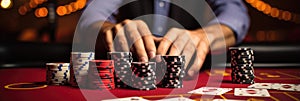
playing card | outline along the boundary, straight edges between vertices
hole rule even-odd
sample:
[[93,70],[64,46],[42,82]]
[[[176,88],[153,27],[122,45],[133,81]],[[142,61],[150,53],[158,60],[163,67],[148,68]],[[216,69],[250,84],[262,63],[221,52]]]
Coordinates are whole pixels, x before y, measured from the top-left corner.
[[214,99],[211,101],[248,101],[246,100],[242,100],[230,99]]
[[299,84],[295,86],[295,90],[297,91],[300,91],[300,84]]
[[234,91],[234,95],[237,96],[251,96],[254,97],[252,96],[259,97],[270,97],[270,95],[267,89],[259,89],[245,88],[235,88]]
[[225,88],[211,87],[203,87],[199,88],[195,90],[193,90],[187,93],[197,94],[208,95],[221,95],[227,92],[232,90],[232,88]]
[[248,88],[252,88],[265,89],[271,89],[273,84],[271,83],[255,83],[249,86],[248,87]]
[[158,100],[156,101],[196,101],[194,100],[189,98],[183,97],[174,97],[176,98],[171,98]]
[[277,89],[280,90],[291,91],[295,91],[296,89],[295,90],[296,85],[294,84],[280,84],[280,87]]
[[144,99],[140,97],[127,97],[125,98],[119,98],[113,99],[101,100],[104,101],[150,101],[145,99]]
[[282,85],[278,83],[274,83],[271,85],[271,89],[275,89],[278,90],[281,86]]

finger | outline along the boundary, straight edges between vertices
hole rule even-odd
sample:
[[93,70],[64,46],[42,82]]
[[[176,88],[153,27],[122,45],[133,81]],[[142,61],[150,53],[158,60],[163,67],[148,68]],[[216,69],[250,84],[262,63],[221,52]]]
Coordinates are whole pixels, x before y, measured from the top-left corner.
[[166,35],[164,36],[159,45],[157,50],[157,54],[160,55],[166,55],[166,54],[172,43],[177,37],[178,35],[178,31],[182,31],[181,30],[176,28],[172,28],[172,29],[168,31]]
[[105,32],[104,35],[104,40],[106,49],[110,52],[114,52],[113,39],[113,35],[112,30],[109,30]]
[[156,37],[152,35],[152,37],[155,43],[160,43],[158,42],[162,41],[163,38],[161,37]]
[[144,45],[149,58],[150,58],[150,59],[155,57],[156,51],[156,47],[154,41],[154,40],[150,31],[147,25],[143,21],[139,20],[137,21],[135,22],[137,22],[138,30],[143,39]]
[[177,37],[177,38],[173,43],[170,49],[169,55],[176,56],[176,55],[180,55],[182,51],[184,48],[184,47],[190,38],[188,35],[190,34],[186,31],[183,31],[186,33],[179,33],[179,37]]
[[121,24],[117,24],[116,27],[116,33],[115,37],[116,36],[114,40],[114,46],[116,51],[120,51],[127,52],[129,51],[129,49],[127,41],[124,30],[124,28]]
[[186,61],[184,68],[186,69],[184,70],[188,70],[191,68],[188,67],[191,59],[192,59],[193,56],[196,49],[196,47],[192,41],[190,39],[186,44],[182,53],[182,55],[186,56],[185,57],[185,61],[186,59],[185,63]]
[[209,45],[203,41],[201,41],[198,45],[197,47],[196,58],[193,65],[191,67],[188,71],[188,75],[191,76],[196,75],[194,74],[198,73],[202,66],[205,60],[206,56],[209,51]]
[[127,40],[129,43],[129,45],[133,45],[133,46],[135,50],[137,55],[140,62],[147,62],[148,60],[147,54],[145,49],[144,44],[139,32],[138,31],[137,26],[134,22],[130,21],[126,23],[125,28],[125,33],[128,40]]

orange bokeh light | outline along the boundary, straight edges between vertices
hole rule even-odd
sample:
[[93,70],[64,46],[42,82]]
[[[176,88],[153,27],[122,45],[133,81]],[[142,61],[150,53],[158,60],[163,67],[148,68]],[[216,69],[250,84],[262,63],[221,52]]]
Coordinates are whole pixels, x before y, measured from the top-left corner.
[[28,11],[26,7],[24,6],[20,6],[18,10],[19,14],[21,15],[25,15],[27,12]]
[[73,2],[69,5],[71,5],[74,11],[78,10],[78,8],[79,8],[77,3]]
[[41,7],[43,8],[39,8],[35,10],[35,16],[38,17],[46,17],[48,15],[48,11],[46,7]]
[[279,15],[279,10],[276,8],[272,8],[271,11],[271,16],[274,17],[278,17]]
[[38,7],[37,6],[37,4],[35,2],[31,1],[29,3],[29,7],[32,8]]
[[62,16],[66,14],[67,12],[67,10],[65,6],[60,6],[56,9],[56,13],[60,16]]
[[282,14],[283,19],[286,21],[291,20],[291,13],[287,11],[284,11]]
[[78,4],[78,8],[81,9],[85,7],[86,1],[87,0],[78,0],[76,3]]
[[69,13],[73,12],[73,7],[70,5],[65,5],[65,6],[67,9],[67,14],[71,14]]
[[268,4],[266,4],[265,7],[266,7],[263,12],[266,14],[270,14],[271,13],[271,9],[272,9],[270,5]]

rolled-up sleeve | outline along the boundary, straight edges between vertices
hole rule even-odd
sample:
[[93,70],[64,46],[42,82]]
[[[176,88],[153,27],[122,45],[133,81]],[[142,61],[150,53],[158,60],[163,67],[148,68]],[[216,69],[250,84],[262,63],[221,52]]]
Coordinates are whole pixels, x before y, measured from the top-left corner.
[[210,24],[214,24],[220,22],[218,23],[223,24],[229,26],[234,32],[236,36],[237,42],[238,43],[242,42],[247,33],[249,26],[250,23],[248,14],[247,9],[244,4],[242,0],[207,0],[208,4],[209,3],[213,10],[216,16],[217,17],[208,23]]
[[119,7],[122,2],[122,0],[93,0],[91,1],[90,1],[87,7],[84,11],[81,17],[82,26],[89,26],[95,23],[96,22],[102,21],[106,20],[111,22],[115,22],[115,19],[111,15],[117,11]]

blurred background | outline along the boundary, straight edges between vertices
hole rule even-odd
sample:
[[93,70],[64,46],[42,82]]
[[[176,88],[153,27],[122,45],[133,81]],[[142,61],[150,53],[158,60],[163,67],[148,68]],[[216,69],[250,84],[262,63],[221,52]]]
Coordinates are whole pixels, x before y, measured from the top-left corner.
[[[71,50],[71,46],[73,39],[73,35],[78,21],[88,1],[89,0],[0,0],[1,5],[0,10],[0,61],[1,67],[14,67],[16,61],[25,63],[19,66],[25,66],[29,62],[37,61],[36,66],[40,63],[58,61],[66,62],[69,58],[69,53]],[[300,35],[300,0],[244,0],[248,10],[251,20],[251,26],[246,37],[241,45],[248,46],[257,46],[258,51],[264,51],[264,49],[268,49],[268,53],[272,53],[271,57],[260,57],[261,61],[265,62],[272,58],[273,51],[285,53],[290,53],[292,56],[285,58],[284,57],[277,60],[272,60],[272,62],[283,61],[300,63],[294,56],[298,57]],[[293,52],[298,53],[298,55],[294,55]],[[258,48],[260,47],[266,47],[264,48]],[[276,56],[282,56],[277,54]],[[267,48],[272,47],[274,48]]]

